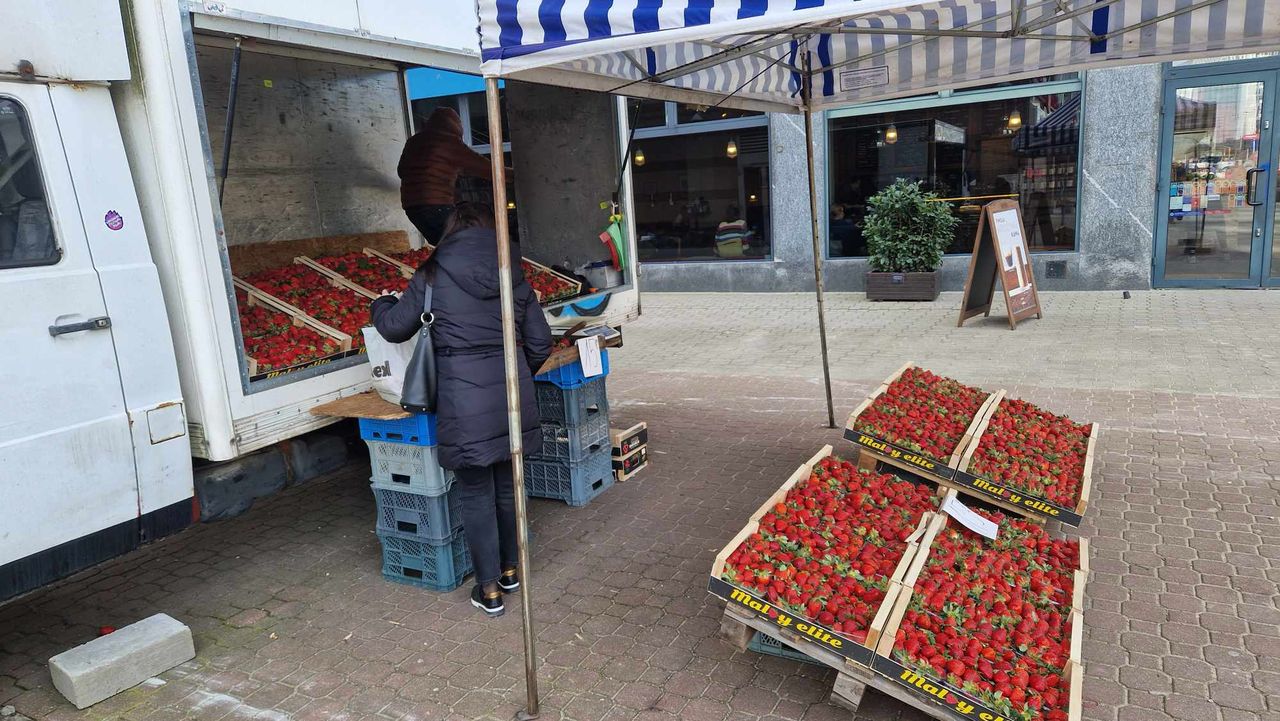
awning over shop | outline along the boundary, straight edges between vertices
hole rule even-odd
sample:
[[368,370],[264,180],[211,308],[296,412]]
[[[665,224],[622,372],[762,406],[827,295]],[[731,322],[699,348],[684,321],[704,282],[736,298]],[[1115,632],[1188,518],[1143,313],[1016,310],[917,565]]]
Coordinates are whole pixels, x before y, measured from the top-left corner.
[[483,71],[486,75],[529,79],[632,95],[706,103],[731,98],[724,104],[777,110],[801,108],[801,78],[809,61],[813,78],[813,109],[1109,65],[1280,48],[1280,3],[1252,0],[952,0],[913,2],[886,0],[478,0]]

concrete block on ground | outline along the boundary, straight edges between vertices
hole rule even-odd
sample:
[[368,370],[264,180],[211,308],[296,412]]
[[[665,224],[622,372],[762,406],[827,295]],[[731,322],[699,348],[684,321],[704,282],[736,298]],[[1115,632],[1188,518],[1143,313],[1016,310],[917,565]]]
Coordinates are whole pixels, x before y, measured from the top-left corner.
[[86,708],[193,658],[195,653],[192,635],[187,626],[165,614],[157,614],[53,657],[48,661],[54,687],[79,709]]
[[282,490],[288,482],[288,469],[284,454],[280,448],[273,447],[234,460],[195,468],[194,485],[197,499],[200,505],[200,521],[205,522],[232,518],[248,510],[256,499],[268,496]]
[[286,457],[292,473],[291,483],[302,483],[340,468],[348,462],[350,455],[346,439],[338,435],[327,433],[312,433],[286,441]]

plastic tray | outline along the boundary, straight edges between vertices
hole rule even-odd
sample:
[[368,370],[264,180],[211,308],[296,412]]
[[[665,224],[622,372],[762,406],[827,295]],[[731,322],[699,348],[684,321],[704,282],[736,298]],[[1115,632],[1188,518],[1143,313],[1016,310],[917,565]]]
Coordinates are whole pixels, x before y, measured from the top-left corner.
[[608,405],[605,378],[598,378],[590,381],[577,389],[563,389],[551,383],[535,382],[537,401],[540,416],[543,421],[553,421],[569,426],[578,426],[589,422],[595,418],[608,416]]
[[442,496],[428,496],[372,486],[377,504],[377,520],[376,529],[379,534],[392,533],[429,542],[440,543],[450,538],[463,524],[461,496],[457,488]]
[[436,443],[436,418],[434,414],[414,414],[407,418],[395,420],[383,420],[363,418],[358,419],[361,438],[367,441],[380,441],[433,447]]
[[580,360],[576,360],[570,363],[560,366],[549,371],[535,376],[535,381],[551,383],[563,389],[574,389],[582,386],[589,382],[603,378],[610,372],[609,355],[607,350],[601,349],[602,375],[585,378]]
[[457,589],[473,569],[469,548],[464,533],[461,530],[442,543],[430,543],[396,534],[379,534],[383,552],[383,576],[389,580],[443,592]]
[[584,506],[613,485],[615,481],[612,469],[610,452],[607,446],[599,452],[593,454],[581,461],[543,461],[532,459],[525,459],[525,483],[526,493],[531,496],[565,501],[569,506]]
[[433,446],[423,446],[381,441],[366,441],[369,448],[372,473],[372,481],[375,487],[397,490],[428,496],[439,496],[447,492],[453,482],[454,475],[439,465],[437,448]]
[[549,420],[542,423],[542,446],[538,453],[528,455],[532,459],[550,461],[579,461],[603,449],[610,450],[610,438],[609,419],[607,414],[594,414],[585,423],[575,426],[567,426]]

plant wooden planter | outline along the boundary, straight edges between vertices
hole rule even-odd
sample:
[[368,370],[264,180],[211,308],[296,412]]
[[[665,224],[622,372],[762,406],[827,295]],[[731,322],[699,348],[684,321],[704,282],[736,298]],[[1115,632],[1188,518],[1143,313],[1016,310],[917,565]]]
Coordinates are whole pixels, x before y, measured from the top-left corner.
[[940,289],[939,275],[937,271],[926,272],[889,273],[885,272],[866,272],[866,295],[868,300],[877,301],[887,300],[916,301],[933,301],[939,297]]

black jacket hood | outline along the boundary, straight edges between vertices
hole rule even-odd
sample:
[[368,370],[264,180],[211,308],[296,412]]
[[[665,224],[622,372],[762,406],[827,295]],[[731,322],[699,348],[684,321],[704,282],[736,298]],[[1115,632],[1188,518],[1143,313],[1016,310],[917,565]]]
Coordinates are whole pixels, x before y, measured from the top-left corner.
[[[497,241],[494,229],[469,228],[454,233],[442,241],[433,256],[438,268],[449,275],[465,292],[477,299],[491,299],[499,296]],[[518,286],[524,277],[520,261],[519,246],[512,242],[511,247],[513,286]]]

